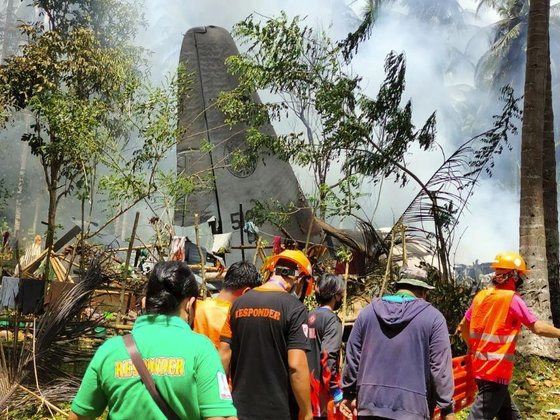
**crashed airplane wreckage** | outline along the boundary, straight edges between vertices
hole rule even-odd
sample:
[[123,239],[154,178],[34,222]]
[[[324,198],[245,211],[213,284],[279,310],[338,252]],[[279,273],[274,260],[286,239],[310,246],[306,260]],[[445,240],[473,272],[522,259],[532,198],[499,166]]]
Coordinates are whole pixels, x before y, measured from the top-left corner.
[[[269,224],[261,227],[271,238],[276,235],[303,243],[317,243],[322,236],[326,236],[326,243],[333,249],[336,241],[364,255],[372,252],[367,248],[372,242],[356,236],[362,236],[343,231],[315,218],[302,192],[293,170],[289,163],[269,154],[263,154],[249,166],[237,171],[229,165],[229,160],[235,151],[243,151],[246,146],[246,127],[239,125],[231,127],[225,123],[225,116],[214,104],[220,92],[233,90],[239,81],[227,71],[225,60],[239,52],[228,30],[214,26],[191,28],[184,37],[179,61],[193,74],[191,90],[183,101],[179,116],[179,124],[185,129],[177,143],[177,173],[186,175],[210,173],[214,182],[213,189],[196,192],[177,203],[175,211],[175,225],[180,226],[194,226],[196,213],[199,217],[198,223],[211,222],[213,233],[240,232],[232,236],[233,261],[240,259],[239,251],[249,247],[244,244],[242,231],[247,213],[253,206],[255,201],[277,201],[283,204],[293,203],[297,210],[291,214],[287,223],[280,229]],[[375,258],[385,252],[382,239],[373,230]],[[275,135],[274,128],[269,124],[264,127],[268,134]],[[204,148],[207,141],[212,147],[210,151]],[[254,92],[254,101],[260,101],[258,94]]]
[[[246,142],[245,127],[239,126],[230,127],[224,123],[224,115],[213,105],[220,92],[234,89],[238,85],[235,77],[228,73],[225,64],[227,58],[239,52],[228,30],[213,26],[190,29],[184,37],[179,63],[185,64],[189,72],[193,72],[192,89],[184,103],[178,119],[184,130],[177,144],[177,172],[186,176],[210,171],[214,182],[214,189],[197,192],[176,204],[175,223],[179,226],[194,226],[194,214],[198,212],[201,224],[216,219],[214,234],[236,231],[242,228],[246,212],[253,207],[253,201],[277,200],[284,203],[292,202],[300,209],[294,213],[285,227],[285,231],[295,240],[305,241],[313,215],[306,202],[290,164],[273,156],[263,156],[251,165],[240,170],[235,170],[228,164],[233,152],[244,149]],[[285,232],[281,232],[273,226],[266,226],[262,229],[272,234],[286,236]],[[232,245],[242,246],[239,235],[234,235]],[[211,151],[203,150],[206,140],[212,147]],[[273,127],[269,125],[265,128],[273,135]],[[255,101],[260,100],[255,93]],[[320,232],[315,228],[315,234]]]

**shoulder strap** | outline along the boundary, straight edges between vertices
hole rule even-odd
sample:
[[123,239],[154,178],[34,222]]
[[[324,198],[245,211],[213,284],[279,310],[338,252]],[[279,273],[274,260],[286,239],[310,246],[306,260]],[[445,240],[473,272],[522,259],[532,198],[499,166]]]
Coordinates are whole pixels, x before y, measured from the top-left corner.
[[161,396],[155,384],[151,375],[145,365],[138,350],[133,337],[131,334],[125,334],[123,338],[127,351],[141,379],[149,393],[160,409],[169,420],[180,420],[180,419],[169,405]]

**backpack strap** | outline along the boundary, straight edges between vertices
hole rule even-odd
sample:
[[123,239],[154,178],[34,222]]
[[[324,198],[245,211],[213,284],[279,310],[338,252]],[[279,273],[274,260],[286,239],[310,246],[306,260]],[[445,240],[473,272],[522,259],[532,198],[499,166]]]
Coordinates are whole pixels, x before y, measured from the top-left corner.
[[145,365],[139,352],[133,337],[131,334],[125,334],[123,338],[127,351],[141,379],[152,398],[162,412],[167,418],[169,420],[180,420],[180,419],[164,399],[163,399],[156,386],[151,375]]

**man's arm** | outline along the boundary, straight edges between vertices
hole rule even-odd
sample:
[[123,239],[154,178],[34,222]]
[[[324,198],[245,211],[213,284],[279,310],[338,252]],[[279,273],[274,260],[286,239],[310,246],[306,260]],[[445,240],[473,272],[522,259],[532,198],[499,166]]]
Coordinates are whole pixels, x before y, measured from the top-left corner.
[[236,417],[208,417],[204,419],[207,420],[238,420],[238,418]]
[[298,404],[301,416],[306,420],[313,418],[311,407],[311,403],[310,396],[311,392],[310,383],[310,377],[306,351],[299,349],[288,349],[288,362],[291,387]]
[[460,330],[463,340],[466,344],[468,349],[470,349],[470,321],[466,318],[464,317],[458,327]]
[[222,328],[220,335],[220,343],[218,347],[218,350],[223,367],[225,372],[228,377],[230,373],[230,366],[232,354],[231,345],[232,340],[231,317],[231,309]]
[[214,346],[208,338],[201,345],[199,353],[195,355],[194,376],[196,384],[198,404],[200,409],[201,416],[205,419],[227,419],[231,420],[236,419],[237,412],[233,404],[227,378],[223,371],[219,356]]
[[452,366],[452,360],[451,347],[449,339],[449,334],[446,322],[443,315],[439,314],[439,317],[435,320],[430,338],[429,349],[430,371],[436,395],[436,402],[439,407],[444,418],[453,418],[453,403],[454,381]]
[[229,343],[224,341],[221,341],[218,349],[221,361],[225,372],[228,377],[229,375],[230,365],[232,353],[231,347]]
[[342,392],[340,388],[339,377],[338,373],[339,369],[340,350],[342,342],[342,334],[343,336],[341,321],[335,316],[332,317],[325,329],[321,345],[321,354],[327,353],[327,365],[331,373],[329,387],[330,392],[336,404],[342,400]]
[[84,416],[80,416],[78,415],[72,411],[71,410],[68,416],[68,420],[92,420],[96,418],[94,417]]
[[346,345],[346,354],[344,367],[342,377],[342,387],[344,399],[351,401],[356,398],[357,380],[358,373],[362,351],[363,338],[362,333],[362,318],[364,311],[364,309],[355,322]]
[[540,336],[551,338],[560,338],[560,330],[552,325],[540,320],[538,320],[532,324],[527,326],[532,332]]

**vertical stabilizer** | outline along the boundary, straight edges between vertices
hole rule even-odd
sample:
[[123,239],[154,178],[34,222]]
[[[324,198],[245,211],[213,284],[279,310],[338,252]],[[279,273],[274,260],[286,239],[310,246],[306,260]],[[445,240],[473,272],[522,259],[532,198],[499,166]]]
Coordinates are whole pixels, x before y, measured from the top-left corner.
[[[239,228],[239,204],[243,205],[244,213],[253,206],[251,200],[266,201],[273,199],[285,204],[292,202],[302,208],[307,207],[297,180],[289,163],[268,155],[261,156],[252,167],[237,171],[228,166],[228,159],[232,152],[246,146],[245,127],[241,125],[230,127],[225,124],[223,113],[214,105],[219,92],[233,90],[237,85],[237,79],[226,71],[225,61],[229,56],[238,54],[237,48],[228,30],[213,26],[191,28],[184,36],[179,63],[185,64],[188,73],[192,74],[192,89],[183,101],[179,121],[185,131],[177,144],[177,171],[184,174],[203,173],[213,167],[214,189],[195,193],[177,204],[175,219],[177,225],[190,227],[194,222],[194,214],[198,212],[202,223],[213,216],[217,218],[221,232],[229,232]],[[312,216],[309,208],[295,213],[284,228],[296,239],[305,240]],[[206,139],[213,146],[210,152],[200,149]],[[271,226],[265,226],[262,230],[273,234],[280,233]],[[270,134],[275,134],[271,125],[264,128]],[[255,92],[255,101],[260,100]]]

